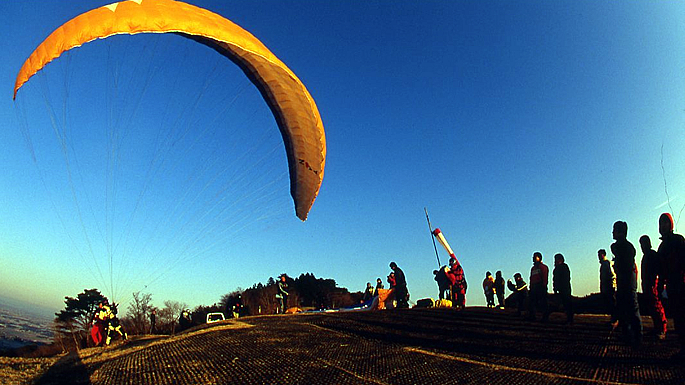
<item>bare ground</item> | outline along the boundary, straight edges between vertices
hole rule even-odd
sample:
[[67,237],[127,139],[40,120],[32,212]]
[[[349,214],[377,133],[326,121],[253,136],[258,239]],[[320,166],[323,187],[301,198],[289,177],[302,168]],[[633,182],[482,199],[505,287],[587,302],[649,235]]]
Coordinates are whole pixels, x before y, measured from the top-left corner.
[[[148,336],[106,348],[83,349],[80,353],[51,358],[34,359],[0,358],[0,382],[14,384],[362,384],[685,384],[685,363],[669,359],[678,349],[675,335],[670,334],[664,342],[646,336],[642,348],[634,349],[624,344],[604,316],[579,315],[573,325],[562,325],[562,314],[553,314],[549,323],[524,321],[509,311],[475,308],[460,312],[450,309],[422,309],[253,317],[203,326],[175,336]],[[644,317],[646,332],[651,328],[651,321]]]

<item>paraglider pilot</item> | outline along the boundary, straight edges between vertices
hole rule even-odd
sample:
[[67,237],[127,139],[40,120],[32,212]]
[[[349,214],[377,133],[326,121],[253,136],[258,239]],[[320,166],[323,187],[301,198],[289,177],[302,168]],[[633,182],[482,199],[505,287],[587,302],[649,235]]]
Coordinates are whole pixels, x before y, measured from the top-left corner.
[[106,311],[105,316],[108,323],[107,328],[106,345],[109,345],[111,341],[113,331],[116,331],[122,338],[125,342],[127,339],[127,334],[124,330],[118,319],[117,314],[117,305],[113,303],[110,307],[106,306]]
[[104,344],[109,345],[112,337],[110,332],[114,331],[118,332],[124,341],[127,340],[127,335],[120,324],[116,315],[117,313],[117,309],[116,304],[109,305],[108,300],[106,299],[100,303],[94,316],[93,325],[93,329],[91,330],[91,334],[96,346],[102,345],[103,339],[103,334],[105,334]]

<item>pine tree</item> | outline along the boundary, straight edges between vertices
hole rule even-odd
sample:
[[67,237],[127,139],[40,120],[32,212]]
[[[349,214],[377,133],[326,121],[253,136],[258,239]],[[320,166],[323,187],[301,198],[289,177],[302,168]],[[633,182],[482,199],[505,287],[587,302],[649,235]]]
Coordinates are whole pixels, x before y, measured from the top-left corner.
[[69,297],[65,297],[65,308],[58,313],[55,313],[56,317],[54,321],[57,334],[56,338],[60,338],[60,341],[63,345],[65,339],[71,339],[76,349],[86,346],[87,342],[88,332],[98,305],[107,299],[96,289],[85,289],[83,293],[78,294],[76,298]]

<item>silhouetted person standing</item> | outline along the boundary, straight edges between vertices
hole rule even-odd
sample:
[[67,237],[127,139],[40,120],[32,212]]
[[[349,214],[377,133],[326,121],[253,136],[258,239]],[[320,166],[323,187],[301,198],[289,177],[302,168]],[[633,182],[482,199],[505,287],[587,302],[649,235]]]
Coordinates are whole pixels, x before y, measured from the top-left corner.
[[560,296],[567,317],[566,324],[573,324],[572,292],[571,283],[571,275],[569,267],[565,262],[564,256],[558,252],[554,257],[555,266],[553,270],[553,289],[554,293]]
[[668,297],[669,312],[672,316],[674,320],[675,332],[678,334],[681,350],[673,357],[682,360],[685,356],[685,240],[682,235],[674,233],[673,219],[669,213],[663,213],[659,219],[659,231],[661,235],[661,243],[658,249],[658,254],[662,259],[666,273],[665,276],[666,280],[665,284]]
[[150,315],[150,319],[151,327],[150,332],[151,334],[155,334],[156,332],[156,309],[153,309]]
[[616,327],[617,318],[616,311],[615,274],[610,262],[607,258],[605,249],[598,249],[598,257],[600,265],[600,292],[606,311],[611,317],[612,326]]
[[179,317],[179,331],[182,331],[192,326],[192,322],[191,315],[190,311],[188,309],[184,309],[181,313]]
[[450,268],[446,275],[450,281],[451,301],[452,299],[453,306],[460,310],[465,308],[465,303],[466,299],[465,297],[467,289],[467,283],[465,277],[464,271],[459,261],[455,257],[451,257],[449,262]]
[[[443,266],[438,270],[433,271],[434,276],[434,280],[437,282],[439,291],[439,296],[438,294],[439,299],[444,299],[449,296],[450,282],[446,275],[446,271],[449,270],[447,266]],[[447,292],[447,296],[445,294]]]
[[374,296],[374,288],[370,282],[367,282],[366,288],[363,294],[363,296],[361,300],[361,302],[365,302],[373,298]]
[[288,284],[286,280],[286,276],[287,275],[283,274],[279,276],[279,280],[277,283],[277,290],[278,288],[277,298],[279,301],[279,309],[281,314],[285,314],[288,304],[287,305],[288,299]]
[[496,271],[496,277],[494,283],[494,287],[498,302],[498,307],[502,309],[504,308],[505,290],[505,281],[502,275],[502,271]]
[[384,289],[384,285],[381,278],[379,276],[376,281],[376,285],[374,293],[374,295],[378,295],[378,290],[380,289]]
[[611,250],[614,256],[614,267],[616,275],[616,285],[617,283],[616,295],[617,309],[619,324],[627,341],[634,346],[638,346],[641,344],[642,334],[641,336],[642,327],[637,298],[637,267],[635,261],[636,251],[634,247],[627,239],[628,223],[621,221],[616,221],[613,226],[613,238],[617,241],[611,245]]
[[665,337],[667,329],[667,321],[662,303],[660,298],[663,291],[664,285],[663,275],[661,271],[663,265],[660,260],[659,256],[652,246],[649,236],[644,235],[639,239],[643,255],[641,263],[642,290],[646,300],[646,306],[653,321],[654,329],[654,334],[662,341]]
[[489,309],[495,307],[494,298],[495,293],[494,288],[494,279],[490,271],[487,271],[485,277],[482,285],[483,285],[484,294],[486,298],[486,305]]
[[533,265],[531,269],[529,284],[529,309],[528,320],[535,320],[536,316],[536,310],[540,310],[542,313],[542,321],[546,322],[549,316],[548,309],[548,302],[547,298],[549,269],[542,261],[542,254],[536,251],[533,255]]
[[393,270],[395,278],[395,298],[397,302],[397,308],[407,308],[410,306],[408,304],[409,294],[407,286],[407,282],[403,271],[399,268],[395,262],[391,262],[389,267]]

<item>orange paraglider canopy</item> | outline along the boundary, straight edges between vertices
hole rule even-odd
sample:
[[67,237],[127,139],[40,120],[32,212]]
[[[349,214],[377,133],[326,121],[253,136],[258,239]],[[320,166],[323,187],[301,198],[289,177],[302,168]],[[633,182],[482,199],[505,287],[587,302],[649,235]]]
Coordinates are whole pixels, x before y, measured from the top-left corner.
[[316,105],[310,94],[296,75],[255,37],[234,23],[208,10],[174,0],[132,0],[115,3],[86,12],[70,20],[55,30],[39,45],[25,62],[18,73],[14,89],[14,99],[22,85],[51,61],[57,58],[64,52],[94,40],[118,34],[161,33],[176,33],[212,47],[238,65],[258,88],[275,116],[283,138],[289,165],[291,192],[295,205],[296,215],[304,222],[319,191],[323,178],[326,154],[326,144],[323,124]]

